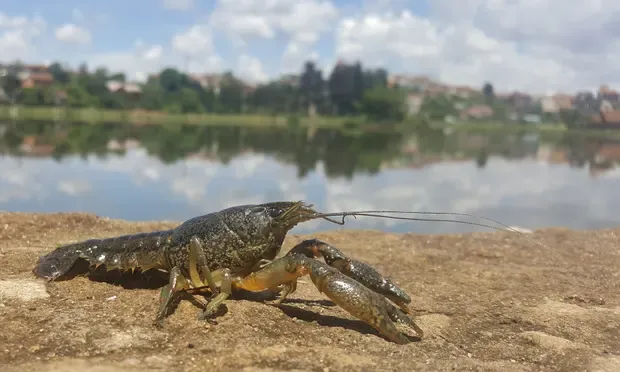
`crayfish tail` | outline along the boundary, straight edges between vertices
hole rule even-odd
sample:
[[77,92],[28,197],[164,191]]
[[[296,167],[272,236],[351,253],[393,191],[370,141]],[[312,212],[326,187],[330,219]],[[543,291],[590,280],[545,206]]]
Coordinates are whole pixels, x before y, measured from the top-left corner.
[[81,247],[74,244],[70,244],[59,247],[53,251],[44,256],[40,257],[36,265],[32,271],[37,277],[46,279],[51,281],[54,280],[70,271],[75,265],[80,258],[82,258],[83,254]]
[[[162,267],[165,263],[164,253],[173,230],[165,230],[146,233],[140,233],[101,239],[92,239],[61,246],[44,256],[40,258],[33,271],[36,276],[50,280],[55,280],[70,271],[76,275],[87,274],[92,267],[98,267],[102,265],[109,271],[117,269],[123,271],[138,269],[146,270],[153,268]],[[75,265],[79,260],[83,260],[88,264],[83,266]]]

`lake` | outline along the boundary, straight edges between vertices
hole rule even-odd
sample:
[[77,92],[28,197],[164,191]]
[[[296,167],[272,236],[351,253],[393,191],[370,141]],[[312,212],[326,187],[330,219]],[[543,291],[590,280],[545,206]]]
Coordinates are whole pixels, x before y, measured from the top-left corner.
[[[620,141],[593,137],[580,137],[564,134],[543,137],[533,133],[505,133],[479,134],[428,129],[410,133],[378,132],[364,133],[322,129],[290,129],[239,127],[129,125],[125,124],[67,124],[48,122],[0,123],[0,210],[27,212],[88,212],[103,216],[133,220],[183,220],[233,205],[280,200],[304,200],[325,211],[373,209],[469,213],[498,220],[508,225],[529,228],[560,226],[581,229],[613,227],[620,224],[619,206],[620,172],[615,165],[620,159]],[[442,233],[492,230],[473,226],[447,223],[400,221],[361,217],[348,219],[345,226],[311,221],[295,228],[294,233],[310,233],[318,230],[371,228],[397,232]]]

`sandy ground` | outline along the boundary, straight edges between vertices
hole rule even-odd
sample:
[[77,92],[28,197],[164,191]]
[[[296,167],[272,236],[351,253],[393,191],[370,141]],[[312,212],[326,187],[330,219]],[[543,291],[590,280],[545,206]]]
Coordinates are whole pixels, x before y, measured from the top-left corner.
[[[103,237],[175,226],[171,223],[131,223],[83,214],[0,214],[0,370],[93,371],[142,370],[220,370],[271,371],[275,370],[334,371],[415,370],[430,371],[620,371],[620,230],[576,231],[549,228],[528,235],[551,248],[541,247],[518,235],[507,233],[483,233],[435,236],[387,234],[373,231],[344,231],[313,235],[374,266],[410,293],[416,322],[426,331],[424,339],[405,345],[392,344],[318,293],[307,277],[283,306],[270,305],[271,297],[264,295],[249,296],[241,294],[226,302],[226,308],[213,325],[196,320],[199,309],[189,301],[182,301],[162,331],[150,326],[157,308],[159,279],[156,275],[103,281],[83,277],[48,284],[33,278],[30,272],[37,258],[58,244],[93,237]],[[290,235],[285,242],[285,251],[307,236]]]

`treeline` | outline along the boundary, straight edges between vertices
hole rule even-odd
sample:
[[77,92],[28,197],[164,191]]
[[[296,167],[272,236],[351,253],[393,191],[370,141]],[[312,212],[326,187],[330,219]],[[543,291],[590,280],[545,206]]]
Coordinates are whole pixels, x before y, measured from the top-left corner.
[[63,104],[72,107],[94,107],[106,109],[140,109],[162,111],[173,113],[225,113],[298,114],[305,115],[310,114],[347,116],[352,115],[362,115],[375,120],[402,120],[406,113],[404,92],[387,87],[388,72],[383,69],[364,69],[361,63],[337,64],[327,77],[311,62],[306,62],[296,83],[285,80],[274,81],[255,87],[250,87],[229,72],[222,75],[218,84],[204,86],[187,74],[172,68],[166,68],[140,85],[140,92],[122,91],[111,91],[106,84],[111,81],[123,83],[127,80],[123,74],[110,72],[103,67],[91,71],[83,64],[76,73],[67,72],[59,63],[52,64],[48,70],[53,77],[53,83],[44,87],[21,88],[17,73],[0,79],[4,91],[15,98],[17,102],[26,105],[52,105]]

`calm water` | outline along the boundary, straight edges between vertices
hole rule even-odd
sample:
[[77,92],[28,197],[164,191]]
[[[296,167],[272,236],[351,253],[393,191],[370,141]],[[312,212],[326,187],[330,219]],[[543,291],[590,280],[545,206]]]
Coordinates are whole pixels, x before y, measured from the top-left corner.
[[[117,125],[73,125],[46,123],[0,123],[0,210],[34,212],[90,212],[103,216],[133,220],[183,220],[232,205],[279,200],[305,200],[326,211],[361,209],[393,209],[423,211],[464,212],[497,219],[506,224],[528,228],[559,226],[578,228],[612,227],[620,224],[619,206],[620,172],[614,165],[620,158],[620,141],[562,136],[545,139],[532,134],[509,134],[479,135],[426,130],[421,133],[348,133],[326,130],[317,131],[272,129],[139,126]],[[362,217],[348,220],[344,228],[372,228],[401,232],[433,233],[489,230],[449,223],[391,221]],[[305,223],[295,229],[296,233],[344,227],[322,223]]]

